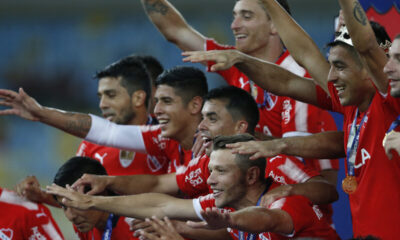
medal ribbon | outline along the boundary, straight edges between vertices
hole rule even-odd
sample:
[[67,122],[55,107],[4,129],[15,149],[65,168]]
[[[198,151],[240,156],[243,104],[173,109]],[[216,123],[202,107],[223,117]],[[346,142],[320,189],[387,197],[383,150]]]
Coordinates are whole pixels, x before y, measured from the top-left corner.
[[[267,106],[267,101],[269,105],[269,106],[273,106],[274,103],[269,93],[265,90],[263,91],[264,95],[264,98],[263,103],[257,103],[258,108],[262,108]],[[249,80],[250,84],[250,92],[252,96],[253,94],[253,88],[257,90],[254,90],[258,92],[259,91],[252,80]],[[257,96],[253,96],[257,102]]]
[[366,112],[360,123],[358,129],[356,123],[359,111],[358,109],[357,109],[355,117],[351,126],[351,128],[348,139],[347,148],[347,155],[346,153],[348,164],[348,175],[353,176],[354,176],[354,168],[357,151],[358,146],[359,142],[360,131],[366,118],[367,114]]
[[392,131],[398,126],[400,125],[400,114],[395,121],[393,121],[386,134],[388,134]]
[[[114,214],[110,214],[107,220],[106,227],[106,228],[102,236],[102,240],[111,240],[111,238],[113,227],[113,223],[115,219],[114,216]],[[118,219],[117,217],[116,219]]]

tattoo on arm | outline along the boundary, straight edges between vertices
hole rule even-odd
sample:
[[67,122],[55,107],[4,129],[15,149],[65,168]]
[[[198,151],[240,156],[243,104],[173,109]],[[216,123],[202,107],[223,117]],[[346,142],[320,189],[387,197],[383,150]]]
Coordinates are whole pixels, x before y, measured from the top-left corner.
[[155,2],[149,2],[151,1],[147,0],[145,2],[145,10],[146,10],[148,14],[155,13],[159,13],[163,15],[166,15],[169,9],[167,5],[163,3],[159,0],[153,1]]
[[365,26],[367,23],[367,18],[364,12],[362,7],[358,1],[357,0],[354,4],[353,13],[354,16],[357,21],[361,23],[361,24]]
[[68,120],[66,123],[65,127],[65,131],[78,135],[82,137],[85,137],[89,131],[91,126],[91,118],[87,115],[76,113],[66,113],[66,115],[74,117],[74,119],[72,120]]

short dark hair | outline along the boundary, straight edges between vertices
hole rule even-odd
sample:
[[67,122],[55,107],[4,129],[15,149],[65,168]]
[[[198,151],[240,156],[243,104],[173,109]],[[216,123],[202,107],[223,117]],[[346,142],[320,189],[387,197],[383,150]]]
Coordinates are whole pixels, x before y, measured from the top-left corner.
[[232,86],[223,86],[211,90],[204,96],[204,101],[215,99],[226,101],[226,107],[228,111],[232,117],[235,121],[239,120],[243,118],[247,121],[248,125],[248,133],[253,134],[256,126],[259,120],[259,111],[256,103],[254,99],[249,93],[242,89]]
[[102,166],[100,162],[90,158],[86,157],[76,156],[78,157],[73,157],[63,164],[58,170],[54,178],[53,183],[63,187],[67,185],[71,185],[77,180],[84,174],[107,175],[106,169]]
[[152,85],[155,85],[155,82],[157,78],[164,70],[164,69],[162,65],[155,57],[148,55],[138,55],[137,57],[143,62],[150,76]]
[[121,78],[120,84],[125,88],[130,96],[131,96],[134,91],[143,90],[146,94],[146,98],[145,103],[147,107],[148,105],[151,94],[151,82],[149,74],[144,64],[139,56],[129,56],[124,58],[123,58],[118,61],[107,66],[102,70],[96,73],[95,76],[96,79],[100,79],[106,77]]
[[376,39],[378,43],[379,44],[383,44],[383,46],[386,42],[387,41],[391,42],[391,40],[386,30],[382,25],[377,22],[373,21],[370,21],[370,24],[374,32]]
[[198,69],[193,67],[182,66],[178,66],[171,69],[165,71],[157,78],[156,83],[156,88],[160,85],[166,85],[174,88],[176,94],[181,97],[184,103],[186,104],[190,101],[197,96],[203,97],[208,91],[208,86],[207,81],[205,75],[202,71]]
[[[265,181],[265,177],[266,159],[262,157],[254,160],[250,160],[249,157],[252,155],[248,154],[236,154],[235,161],[239,168],[244,172],[245,172],[251,167],[255,166],[259,168],[260,169],[260,173],[259,180],[261,181]],[[227,149],[226,145],[241,142],[246,142],[254,140],[256,138],[249,134],[237,134],[239,135],[227,136],[218,136],[213,139],[213,151],[222,150],[223,150]]]

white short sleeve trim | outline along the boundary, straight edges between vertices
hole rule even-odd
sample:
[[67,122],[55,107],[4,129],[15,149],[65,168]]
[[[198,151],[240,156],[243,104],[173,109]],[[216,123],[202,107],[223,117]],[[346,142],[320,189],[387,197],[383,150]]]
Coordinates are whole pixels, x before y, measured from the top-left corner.
[[203,217],[202,217],[200,213],[202,210],[201,204],[200,203],[200,199],[198,198],[194,199],[193,200],[193,207],[196,213],[196,214],[200,220],[201,219],[203,221],[205,221]]
[[92,122],[89,132],[85,138],[85,140],[101,145],[118,148],[131,151],[146,153],[146,149],[143,138],[142,132],[140,126],[136,125],[119,125],[111,122],[107,120],[91,114],[89,114],[91,118]]

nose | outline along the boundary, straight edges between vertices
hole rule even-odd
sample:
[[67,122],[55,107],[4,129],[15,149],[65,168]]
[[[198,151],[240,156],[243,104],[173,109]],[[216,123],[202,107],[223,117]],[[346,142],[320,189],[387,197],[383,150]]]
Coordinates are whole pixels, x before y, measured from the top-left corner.
[[198,127],[198,130],[201,131],[207,130],[206,125],[206,118],[202,119],[203,120],[199,123]]
[[236,30],[239,28],[240,28],[241,24],[240,18],[239,17],[235,17],[234,15],[231,25],[231,29],[235,31]]
[[395,67],[394,69],[394,65],[393,61],[394,62],[391,57],[390,57],[384,68],[384,72],[387,74],[388,74],[394,71]]
[[64,210],[65,215],[70,222],[74,223],[77,219],[78,215],[76,213],[72,208],[66,207]]
[[215,174],[216,173],[210,172],[210,174],[208,178],[207,179],[207,184],[211,186],[212,186],[216,185],[216,181]]
[[331,66],[328,74],[328,81],[330,82],[334,82],[338,80],[338,77],[336,72],[333,66]]
[[156,101],[154,108],[154,114],[157,116],[161,115],[163,112],[163,107],[161,102],[160,101]]
[[107,101],[105,97],[106,96],[101,96],[99,102],[99,108],[102,109],[102,110],[107,108],[108,106]]

